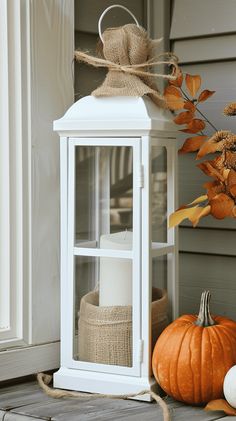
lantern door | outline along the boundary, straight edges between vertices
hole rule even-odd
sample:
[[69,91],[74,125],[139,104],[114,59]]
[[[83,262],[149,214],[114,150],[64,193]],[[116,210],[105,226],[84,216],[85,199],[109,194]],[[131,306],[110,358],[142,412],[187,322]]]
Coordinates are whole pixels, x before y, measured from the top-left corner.
[[[142,138],[142,160],[144,171],[145,186],[150,186],[142,190],[142,307],[143,311],[142,322],[142,336],[144,340],[144,355],[145,359],[142,369],[142,375],[151,375],[151,357],[157,338],[170,321],[176,317],[178,313],[178,288],[177,247],[176,230],[172,228],[168,229],[168,217],[176,208],[176,182],[176,147],[174,139],[166,138],[151,137],[147,136]],[[146,283],[146,279],[150,280],[148,289]]]
[[67,337],[64,356],[66,367],[70,368],[134,376],[140,376],[140,313],[140,272],[141,268],[140,225],[141,221],[140,210],[140,147],[140,138],[71,138],[67,140],[69,145],[68,178],[68,257],[66,297],[63,304],[68,307],[65,327]]

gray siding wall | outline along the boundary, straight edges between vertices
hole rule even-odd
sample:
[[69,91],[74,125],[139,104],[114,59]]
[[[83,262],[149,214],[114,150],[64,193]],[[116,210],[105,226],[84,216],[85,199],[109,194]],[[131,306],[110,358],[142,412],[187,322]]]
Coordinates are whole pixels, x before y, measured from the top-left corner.
[[[205,103],[201,108],[218,129],[225,129],[236,130],[236,119],[223,117],[222,110],[226,104],[236,100],[236,0],[173,0],[170,21],[170,42],[172,50],[179,56],[182,68],[184,72],[201,75],[203,80],[203,88],[215,90],[216,94]],[[227,219],[221,221],[207,217],[194,230],[187,222],[180,227],[180,309],[181,313],[197,311],[201,291],[206,288],[212,292],[212,312],[220,314],[224,314],[236,319],[236,219]],[[190,202],[204,191],[202,187],[203,182],[209,178],[204,176],[195,166],[195,153],[179,157],[179,176],[180,204]],[[210,129],[207,134],[214,133]]]

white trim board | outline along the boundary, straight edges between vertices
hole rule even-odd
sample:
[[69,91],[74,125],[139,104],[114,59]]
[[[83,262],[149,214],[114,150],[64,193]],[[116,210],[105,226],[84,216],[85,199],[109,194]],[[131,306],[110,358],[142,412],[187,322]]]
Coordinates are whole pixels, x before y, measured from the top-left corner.
[[42,371],[54,369],[59,367],[59,360],[60,342],[55,342],[46,344],[22,348],[13,349],[4,351],[1,352],[0,361],[0,382],[8,379],[20,377],[36,373]]

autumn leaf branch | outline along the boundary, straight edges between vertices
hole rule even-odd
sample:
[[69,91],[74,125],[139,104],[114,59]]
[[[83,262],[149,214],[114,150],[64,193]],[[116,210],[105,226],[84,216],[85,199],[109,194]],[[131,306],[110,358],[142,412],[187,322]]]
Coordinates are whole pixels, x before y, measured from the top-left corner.
[[[190,220],[195,227],[201,218],[210,214],[217,219],[222,219],[228,216],[232,217],[236,217],[236,135],[230,131],[224,130],[219,131],[199,109],[198,105],[208,99],[216,92],[205,89],[196,97],[202,82],[200,76],[187,74],[184,76],[180,71],[175,80],[170,81],[164,92],[165,99],[170,110],[175,111],[181,111],[174,118],[174,122],[178,125],[187,125],[179,131],[194,135],[185,140],[179,152],[183,154],[191,152],[197,152],[196,159],[200,159],[210,153],[219,153],[214,160],[207,160],[198,164],[198,168],[214,180],[203,185],[207,192],[189,204],[182,206],[170,216],[169,225],[171,227],[178,225],[186,218]],[[236,103],[232,103],[225,108],[224,114],[229,116],[236,115]],[[214,130],[214,134],[210,138],[202,132],[206,126],[206,122]],[[199,113],[203,118],[196,118],[196,113]],[[187,93],[184,91],[183,86],[184,81]]]

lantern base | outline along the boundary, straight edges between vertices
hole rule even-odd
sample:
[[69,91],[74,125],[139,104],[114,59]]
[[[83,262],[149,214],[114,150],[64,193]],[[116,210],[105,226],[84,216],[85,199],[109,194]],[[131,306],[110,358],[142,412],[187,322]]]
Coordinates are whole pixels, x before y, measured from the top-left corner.
[[61,367],[53,376],[53,383],[54,387],[58,388],[91,393],[97,393],[111,395],[125,395],[137,393],[137,396],[130,399],[132,399],[149,402],[153,401],[151,394],[147,393],[144,395],[138,395],[138,394],[144,390],[152,390],[158,393],[159,386],[156,383],[154,378],[149,379],[147,378],[140,378],[128,376],[123,376],[112,374],[85,371]]

